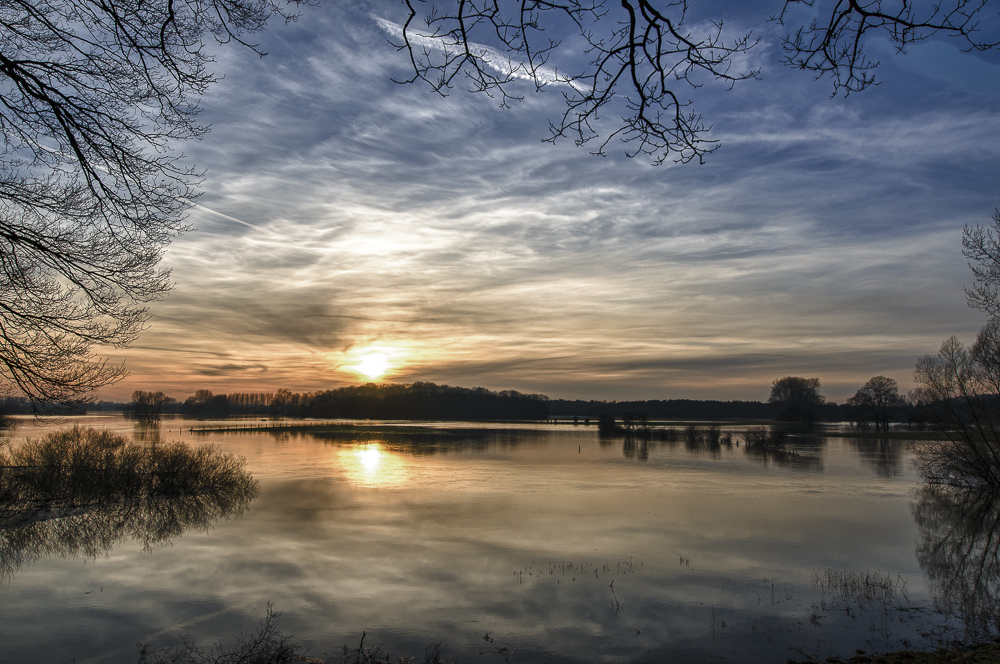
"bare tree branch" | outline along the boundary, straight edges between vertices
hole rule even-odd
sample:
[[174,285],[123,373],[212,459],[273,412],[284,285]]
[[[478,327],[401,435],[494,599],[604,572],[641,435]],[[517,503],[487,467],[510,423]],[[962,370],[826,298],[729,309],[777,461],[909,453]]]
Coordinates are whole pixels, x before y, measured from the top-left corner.
[[968,50],[987,50],[996,47],[1000,42],[980,37],[980,16],[990,0],[942,0],[938,1],[902,0],[785,0],[782,12],[773,19],[784,25],[791,10],[797,7],[829,6],[829,13],[821,12],[821,17],[784,38],[785,62],[793,67],[813,72],[818,79],[829,75],[833,80],[833,94],[857,92],[877,83],[874,72],[879,63],[867,57],[864,48],[866,39],[871,32],[885,36],[902,52],[911,44],[941,33],[960,39]]
[[[748,52],[758,41],[751,33],[726,41],[721,23],[713,24],[706,34],[696,36],[686,27],[687,1],[683,0],[655,3],[650,0],[621,0],[617,6],[598,0],[502,2],[498,0],[464,0],[445,3],[404,0],[410,13],[394,44],[408,53],[414,75],[402,83],[422,80],[444,95],[462,78],[472,90],[498,97],[502,107],[519,98],[512,85],[519,80],[529,80],[538,89],[559,85],[566,103],[562,116],[550,123],[549,143],[568,136],[578,145],[594,144],[593,154],[604,155],[614,138],[625,143],[628,156],[647,155],[658,165],[668,159],[684,163],[702,159],[719,145],[705,136],[711,128],[698,113],[690,111],[687,95],[708,81],[721,81],[728,85],[757,76],[758,70],[734,71],[734,59]],[[583,39],[590,66],[580,73],[560,72],[547,64],[561,42],[546,37],[546,26],[569,22]],[[602,111],[623,112],[621,120],[606,131],[600,119]],[[421,27],[419,8],[429,6]]]
[[214,80],[204,39],[210,35],[220,42],[235,41],[255,49],[243,37],[262,28],[270,16],[295,17],[275,0],[4,0],[0,5],[0,265],[0,384],[38,401],[67,403],[125,376],[125,367],[92,357],[96,346],[122,347],[134,340],[148,318],[144,304],[159,298],[171,288],[167,272],[156,267],[169,240],[184,230],[185,211],[196,197],[197,173],[185,165],[174,147],[180,141],[202,136],[207,129],[197,123],[198,97]]

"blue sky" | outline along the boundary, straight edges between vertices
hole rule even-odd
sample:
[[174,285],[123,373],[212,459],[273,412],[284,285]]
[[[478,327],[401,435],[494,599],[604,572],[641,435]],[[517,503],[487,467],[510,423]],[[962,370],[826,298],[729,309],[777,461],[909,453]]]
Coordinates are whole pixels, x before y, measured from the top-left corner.
[[[219,48],[215,71],[226,76],[202,99],[209,135],[182,147],[190,162],[205,171],[202,197],[189,218],[193,229],[173,242],[165,258],[177,287],[153,307],[150,325],[132,349],[112,355],[126,361],[133,375],[100,396],[124,399],[135,389],[161,389],[181,399],[201,387],[219,392],[323,389],[367,381],[359,367],[385,366],[383,380],[431,382],[545,393],[553,397],[766,399],[773,379],[786,375],[819,376],[827,398],[842,402],[873,375],[889,375],[909,390],[914,362],[953,334],[970,341],[984,317],[966,307],[962,288],[971,278],[960,248],[962,225],[986,223],[1000,200],[1000,58],[967,54],[946,40],[923,42],[901,57],[888,42],[873,42],[881,86],[832,100],[830,83],[780,65],[782,28],[766,20],[779,2],[698,2],[688,25],[724,17],[726,33],[753,31],[762,38],[744,64],[761,69],[761,80],[685,90],[723,145],[703,164],[650,166],[648,158],[627,159],[615,143],[604,158],[568,142],[543,143],[548,120],[562,112],[557,87],[538,93],[526,82],[523,101],[506,110],[488,96],[457,90],[443,98],[421,84],[399,85],[391,80],[408,76],[408,60],[390,45],[375,16],[398,23],[406,17],[402,5],[390,0],[304,7],[299,22],[273,25],[257,38],[267,57],[231,45]],[[568,67],[582,54],[570,37],[553,60]]]

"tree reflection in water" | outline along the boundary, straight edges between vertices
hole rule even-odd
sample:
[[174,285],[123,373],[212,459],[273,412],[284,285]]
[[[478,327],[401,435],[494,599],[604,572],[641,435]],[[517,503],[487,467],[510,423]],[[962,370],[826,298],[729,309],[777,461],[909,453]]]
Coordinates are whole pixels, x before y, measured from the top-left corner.
[[934,586],[939,609],[963,622],[965,641],[982,641],[1000,636],[1000,522],[1000,497],[994,493],[936,486],[922,488],[913,512],[921,537],[916,553],[920,565]]
[[136,540],[147,550],[165,543],[191,528],[208,529],[216,519],[240,515],[258,495],[257,483],[245,469],[243,459],[210,447],[192,448],[181,443],[141,445],[119,435],[92,429],[73,428],[28,442],[0,454],[0,580],[8,579],[26,564],[51,556],[96,558],[125,540]]
[[822,456],[814,455],[806,455],[793,450],[788,450],[776,447],[744,446],[745,453],[748,458],[764,466],[773,465],[779,467],[818,473],[824,472]]
[[903,440],[883,438],[856,438],[848,441],[857,451],[862,461],[871,466],[878,477],[889,478],[900,476],[903,470],[903,456],[907,443]]

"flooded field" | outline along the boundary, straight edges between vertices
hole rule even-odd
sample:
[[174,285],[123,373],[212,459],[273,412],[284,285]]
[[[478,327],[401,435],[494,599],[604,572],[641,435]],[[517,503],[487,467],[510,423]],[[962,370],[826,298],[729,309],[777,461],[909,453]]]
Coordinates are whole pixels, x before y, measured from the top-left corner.
[[[150,430],[108,415],[67,421],[112,429],[145,440],[178,440],[242,455],[258,484],[259,496],[235,510],[199,513],[197,504],[179,509],[189,520],[124,519],[114,510],[53,520],[37,537],[11,527],[0,531],[0,662],[135,662],[139,644],[172,645],[183,635],[205,645],[253,628],[269,604],[282,614],[277,624],[313,657],[342,661],[341,646],[378,645],[393,655],[422,655],[429,644],[444,643],[447,657],[466,662],[773,662],[912,647],[928,647],[995,630],[998,577],[995,500],[924,489],[911,466],[906,441],[799,436],[787,439],[788,452],[760,452],[688,441],[650,443],[599,438],[594,427],[542,425],[493,427],[457,423],[399,427],[398,432],[340,435],[275,432],[192,432],[197,423],[168,419]],[[38,437],[45,431],[26,422],[13,437]]]

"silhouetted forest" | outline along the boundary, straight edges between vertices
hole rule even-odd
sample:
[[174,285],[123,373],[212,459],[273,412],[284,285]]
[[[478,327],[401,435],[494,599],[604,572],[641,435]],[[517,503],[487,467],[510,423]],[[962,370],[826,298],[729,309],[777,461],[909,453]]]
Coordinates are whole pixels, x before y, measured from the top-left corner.
[[[572,400],[552,399],[548,401],[550,417],[566,417],[575,416],[597,418],[603,413],[620,419],[627,413],[643,413],[650,420],[724,420],[747,419],[773,419],[776,415],[773,404],[759,401],[728,401],[683,399],[622,401]],[[834,402],[826,402],[817,406],[817,420],[827,422],[855,422],[858,417],[857,408],[848,404],[838,404]],[[918,418],[913,408],[900,408],[894,421],[915,422]]]
[[[537,420],[574,417],[597,419],[603,414],[621,419],[627,413],[643,413],[651,420],[704,420],[769,419],[774,417],[773,405],[759,401],[726,401],[681,399],[616,401],[551,399],[544,395],[523,393],[512,390],[494,391],[482,387],[468,388],[418,382],[411,384],[368,384],[309,393],[295,393],[288,391],[217,394],[201,388],[182,402],[161,392],[135,392],[130,403],[116,405],[118,409],[137,419],[147,419],[170,413],[196,418],[213,419],[235,416],[266,415],[271,417],[422,420]],[[827,402],[818,406],[819,421],[850,422],[856,419],[855,407]],[[111,410],[114,404],[99,402],[93,410]]]
[[[512,390],[495,391],[480,387],[468,388],[418,382],[411,384],[369,384],[308,393],[296,393],[283,389],[273,392],[255,392],[219,394],[201,388],[182,401],[161,392],[136,391],[128,404],[104,401],[82,405],[80,411],[120,411],[136,419],[156,419],[161,414],[179,414],[194,418],[215,419],[236,416],[262,416],[295,418],[437,420],[542,420],[550,418],[589,418],[596,422],[602,414],[620,419],[627,413],[643,414],[650,420],[740,420],[771,419],[775,417],[773,405],[763,401],[728,401],[683,399],[615,401],[551,399],[544,395],[523,393]],[[856,422],[859,417],[856,406],[826,402],[817,406],[819,422]],[[0,397],[0,414],[32,413],[30,401],[19,397]],[[893,421],[920,423],[922,414],[914,405],[906,404],[893,411]],[[62,408],[61,414],[72,414]]]
[[67,415],[84,414],[90,405],[81,402],[78,407],[62,404],[52,404],[41,402],[33,402],[22,396],[9,396],[0,396],[0,415],[28,414],[59,415]]
[[273,417],[428,420],[539,420],[548,418],[548,398],[542,395],[521,393],[513,390],[493,391],[481,387],[467,388],[419,382],[411,384],[370,384],[304,394],[283,390],[272,393],[250,393],[214,394],[207,390],[200,390],[182,402],[158,393],[136,392],[125,411],[142,418],[161,413],[177,413],[196,418],[217,418],[245,415],[268,415]]
[[682,399],[629,401],[565,400],[549,400],[549,412],[552,417],[583,416],[596,418],[603,413],[620,418],[626,413],[643,413],[650,419],[688,419],[705,420],[728,419],[769,419],[772,415],[769,404],[757,401],[723,401]]

